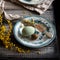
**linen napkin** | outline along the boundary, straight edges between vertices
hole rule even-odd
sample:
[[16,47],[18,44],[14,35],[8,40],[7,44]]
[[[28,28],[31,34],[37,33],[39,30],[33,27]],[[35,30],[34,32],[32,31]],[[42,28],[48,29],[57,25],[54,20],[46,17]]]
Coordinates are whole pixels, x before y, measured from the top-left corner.
[[5,13],[4,7],[5,1],[4,0],[0,0],[0,15],[3,14],[4,18],[10,20],[12,20],[20,18],[20,15],[14,14],[16,15],[9,14],[8,15],[6,11]]
[[37,13],[42,14],[47,10],[54,0],[44,0],[40,3],[35,5],[30,5],[21,3],[19,0],[10,0],[10,1],[18,4],[22,6],[27,9],[30,9],[28,10],[39,12]]
[[[25,8],[31,10],[31,11],[35,11],[39,13],[40,14],[44,13],[49,7],[54,0],[45,0],[41,3],[36,5],[31,5],[33,6],[25,4],[24,4],[20,2],[18,1],[20,0],[9,0],[11,1],[19,4]],[[0,14],[4,14],[5,19],[12,20],[17,19],[22,17],[18,15],[7,14],[7,13],[6,11],[5,13],[4,6],[5,1],[4,0],[0,0]]]

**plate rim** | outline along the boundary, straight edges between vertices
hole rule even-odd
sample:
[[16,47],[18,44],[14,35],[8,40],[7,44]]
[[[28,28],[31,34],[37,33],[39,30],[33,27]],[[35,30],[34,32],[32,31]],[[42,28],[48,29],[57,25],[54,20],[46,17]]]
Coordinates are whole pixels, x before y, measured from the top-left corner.
[[[54,38],[49,41],[49,42],[42,45],[43,46],[40,45],[37,47],[30,46],[25,44],[21,43],[21,41],[20,41],[16,38],[15,33],[14,35],[17,41],[23,45],[27,47],[34,48],[38,48],[43,47],[48,45],[53,41],[55,40],[56,34],[56,29],[54,25],[51,23],[53,22],[51,22],[47,19],[41,16],[26,16],[23,18],[25,18],[29,17],[27,18],[32,17],[37,17],[42,18],[46,20],[51,24],[52,24],[52,25],[54,28],[55,33],[53,34],[55,34]],[[19,23],[20,22],[16,22],[15,26],[14,27]],[[15,29],[13,29],[13,33],[14,33],[16,32],[14,31]]]
[[[18,0],[19,2],[30,5],[35,5],[40,3],[27,3],[20,0]],[[41,0],[43,1],[45,0]]]

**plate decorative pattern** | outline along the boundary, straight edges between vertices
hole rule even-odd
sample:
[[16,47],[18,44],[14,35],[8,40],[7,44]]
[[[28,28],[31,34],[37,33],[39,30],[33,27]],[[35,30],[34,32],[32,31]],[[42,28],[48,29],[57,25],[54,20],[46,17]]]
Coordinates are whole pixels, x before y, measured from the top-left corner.
[[43,47],[51,43],[54,39],[56,35],[56,31],[54,25],[46,19],[42,17],[38,17],[35,16],[31,17],[25,17],[23,18],[29,20],[34,19],[34,22],[38,24],[42,24],[46,26],[47,28],[47,30],[50,34],[51,32],[52,37],[51,35],[51,38],[47,38],[45,34],[44,36],[44,32],[41,32],[36,29],[34,30],[36,30],[35,33],[37,33],[39,35],[37,39],[35,40],[29,40],[29,38],[27,36],[26,38],[21,36],[19,33],[19,29],[22,23],[20,22],[22,21],[17,22],[15,26],[14,27],[14,31],[13,29],[14,35],[17,41],[25,46],[33,48],[38,48]]

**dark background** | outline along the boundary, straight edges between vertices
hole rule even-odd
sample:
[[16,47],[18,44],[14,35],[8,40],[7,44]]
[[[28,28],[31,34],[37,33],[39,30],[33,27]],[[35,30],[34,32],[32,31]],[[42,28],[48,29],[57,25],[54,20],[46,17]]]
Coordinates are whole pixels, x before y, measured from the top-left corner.
[[59,50],[60,53],[60,16],[59,11],[60,13],[59,9],[60,11],[59,7],[60,5],[59,4],[59,0],[55,0],[53,4],[54,10],[54,16],[56,25],[57,35],[58,39],[57,37],[58,40]]
[[55,0],[53,4],[54,10],[54,16],[56,25],[57,35],[58,44],[59,52],[59,60],[60,58],[60,10],[59,5],[60,7],[59,2],[59,0]]

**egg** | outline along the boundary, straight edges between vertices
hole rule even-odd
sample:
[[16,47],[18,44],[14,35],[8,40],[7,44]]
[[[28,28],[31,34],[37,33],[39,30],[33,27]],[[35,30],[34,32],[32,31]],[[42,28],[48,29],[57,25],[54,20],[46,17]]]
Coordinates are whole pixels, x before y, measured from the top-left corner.
[[22,35],[26,36],[30,36],[30,35],[34,34],[35,30],[35,28],[31,26],[25,26],[22,31]]

